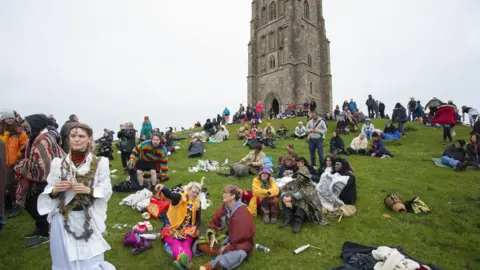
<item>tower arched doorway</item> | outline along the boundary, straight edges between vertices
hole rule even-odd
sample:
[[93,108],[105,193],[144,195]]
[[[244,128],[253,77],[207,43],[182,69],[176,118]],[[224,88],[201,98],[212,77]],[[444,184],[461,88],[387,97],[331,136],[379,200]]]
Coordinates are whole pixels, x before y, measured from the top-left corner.
[[270,106],[271,106],[271,108],[274,114],[274,116],[278,115],[280,111],[280,108],[278,100],[275,98],[273,98],[273,99]]

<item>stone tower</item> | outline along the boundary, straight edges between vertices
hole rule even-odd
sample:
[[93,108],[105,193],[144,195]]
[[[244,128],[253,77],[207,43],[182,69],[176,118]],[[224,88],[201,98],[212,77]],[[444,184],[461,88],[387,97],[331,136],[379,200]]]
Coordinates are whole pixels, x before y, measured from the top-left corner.
[[332,78],[330,70],[330,58],[329,41],[326,36],[325,23],[322,13],[322,0],[252,0],[251,38],[248,47],[249,64],[248,69],[248,103],[254,105],[259,101],[263,101],[265,113],[272,108],[278,113],[279,106],[294,103],[299,106],[307,100],[314,98],[317,103],[317,111],[325,112],[332,110]]

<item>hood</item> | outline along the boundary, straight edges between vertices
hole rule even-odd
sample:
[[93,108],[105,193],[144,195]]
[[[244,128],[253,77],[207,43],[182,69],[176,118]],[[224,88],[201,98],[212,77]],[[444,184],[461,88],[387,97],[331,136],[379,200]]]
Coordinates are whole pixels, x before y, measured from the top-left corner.
[[26,117],[25,118],[25,119],[29,125],[30,130],[32,138],[33,137],[35,137],[43,130],[48,126],[49,120],[47,116],[43,114],[36,114],[34,115],[30,115]]
[[225,207],[227,211],[227,215],[230,217],[234,214],[236,210],[242,206],[246,206],[245,205],[241,200],[237,200],[239,201],[236,201],[231,210],[230,208],[229,210],[228,206],[225,205]]

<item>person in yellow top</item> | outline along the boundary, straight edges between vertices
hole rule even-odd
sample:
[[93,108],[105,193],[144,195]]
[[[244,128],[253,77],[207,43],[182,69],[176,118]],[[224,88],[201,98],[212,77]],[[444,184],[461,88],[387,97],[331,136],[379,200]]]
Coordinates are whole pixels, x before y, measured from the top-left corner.
[[261,170],[258,176],[253,179],[252,186],[253,196],[249,203],[249,210],[252,215],[256,217],[257,211],[257,199],[260,199],[261,214],[263,217],[263,222],[266,224],[276,224],[278,217],[278,201],[279,189],[274,178],[271,175],[272,173],[270,169],[264,166]]
[[199,199],[201,191],[201,185],[196,182],[191,182],[183,188],[184,193],[175,193],[161,184],[157,184],[154,189],[158,192],[162,192],[171,202],[166,214],[167,218],[164,227],[161,232],[162,241],[169,245],[171,249],[172,255],[175,260],[173,264],[175,270],[179,270],[191,267],[192,255],[192,249],[193,238],[197,238],[199,234],[199,227],[201,223],[201,207]]

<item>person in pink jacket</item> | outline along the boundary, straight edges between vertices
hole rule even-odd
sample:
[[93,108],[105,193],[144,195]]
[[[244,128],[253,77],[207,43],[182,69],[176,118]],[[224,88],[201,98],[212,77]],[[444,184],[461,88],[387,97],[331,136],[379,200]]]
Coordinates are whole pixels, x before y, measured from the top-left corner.
[[262,118],[263,106],[262,102],[260,101],[259,100],[256,106],[256,109],[257,119],[261,119]]

